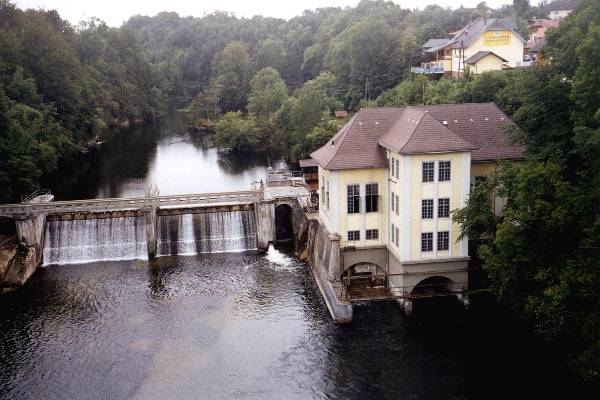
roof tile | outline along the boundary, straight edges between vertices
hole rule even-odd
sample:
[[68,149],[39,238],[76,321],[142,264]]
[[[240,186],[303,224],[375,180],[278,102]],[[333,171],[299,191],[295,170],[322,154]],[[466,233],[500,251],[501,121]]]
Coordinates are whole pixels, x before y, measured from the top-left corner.
[[472,161],[490,161],[500,159],[522,159],[523,147],[512,145],[507,129],[513,122],[492,103],[483,104],[464,104],[394,108],[370,108],[362,109],[325,145],[310,155],[323,167],[329,169],[342,169],[386,167],[387,163],[384,147],[403,154],[464,151],[472,151]]

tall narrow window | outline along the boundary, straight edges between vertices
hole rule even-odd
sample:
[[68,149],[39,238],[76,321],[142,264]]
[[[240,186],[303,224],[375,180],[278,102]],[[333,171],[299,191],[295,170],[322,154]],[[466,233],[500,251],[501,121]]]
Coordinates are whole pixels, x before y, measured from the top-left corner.
[[367,213],[372,212],[378,212],[378,201],[379,197],[378,192],[378,184],[366,184],[366,196],[365,200],[366,210]]
[[434,162],[423,162],[422,165],[422,182],[433,182],[434,180]]
[[450,181],[451,177],[451,162],[449,161],[441,161],[439,162],[438,173],[438,179],[440,182],[443,181]]
[[423,199],[422,202],[422,219],[432,219],[433,217],[433,209],[434,211],[433,199]]
[[328,210],[330,207],[330,183],[331,182],[327,181],[326,202],[326,206]]
[[440,251],[447,251],[449,248],[449,232],[447,231],[442,231],[437,233],[437,250]]
[[392,157],[390,157],[390,166],[391,176],[392,178],[395,177],[395,159]]
[[395,238],[395,243],[396,247],[399,247],[399,229],[400,228],[396,227]]
[[321,186],[321,190],[320,199],[322,205],[324,206],[325,204],[325,187],[323,186]]
[[395,172],[395,178],[398,179],[399,177],[399,159],[396,159],[395,161],[396,165]]
[[360,213],[360,192],[359,185],[347,185],[347,211],[349,214],[354,213]]
[[449,218],[450,216],[450,199],[448,198],[441,198],[439,199],[438,200],[438,218]]
[[390,242],[393,244],[395,240],[395,226],[392,222],[391,226],[390,235]]
[[393,192],[390,192],[391,202],[391,211],[394,212],[395,208],[395,196]]
[[396,200],[396,215],[399,215],[399,196],[397,195],[395,196]]
[[429,252],[433,251],[433,235],[432,231],[427,233],[422,233],[421,236],[421,251],[424,252]]

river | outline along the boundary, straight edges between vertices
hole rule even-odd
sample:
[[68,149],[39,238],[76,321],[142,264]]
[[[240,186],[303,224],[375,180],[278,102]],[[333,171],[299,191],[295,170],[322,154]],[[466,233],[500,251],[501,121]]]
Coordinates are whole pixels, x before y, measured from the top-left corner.
[[[0,296],[0,399],[437,399],[534,398],[575,397],[582,388],[561,361],[558,351],[544,344],[485,295],[474,297],[471,310],[463,311],[454,300],[416,303],[414,316],[407,319],[393,301],[358,305],[351,325],[335,325],[305,265],[290,255],[271,248],[266,255],[254,251],[177,257],[161,257],[151,261],[121,261],[47,266],[39,269],[23,289]],[[190,137],[175,115],[168,120],[115,135],[93,155],[91,168],[66,187],[55,191],[59,198],[107,197],[143,194],[148,182],[157,183],[162,194],[247,189],[251,179],[263,177],[266,160],[238,160],[220,157],[207,138]]]
[[[149,184],[154,184],[163,195],[249,190],[251,181],[255,179],[264,179],[269,158],[249,155],[221,154],[213,144],[212,135],[189,134],[180,115],[175,112],[171,112],[159,122],[138,126],[119,132],[108,132],[101,137],[103,144],[92,148],[82,161],[82,169],[70,167],[59,170],[55,177],[46,183],[55,195],[57,200],[143,196]],[[270,164],[276,168],[285,163],[279,160],[273,160]]]

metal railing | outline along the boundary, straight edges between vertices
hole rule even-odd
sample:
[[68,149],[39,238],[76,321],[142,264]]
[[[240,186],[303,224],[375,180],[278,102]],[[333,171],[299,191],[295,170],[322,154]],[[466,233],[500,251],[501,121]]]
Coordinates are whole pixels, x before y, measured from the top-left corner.
[[444,67],[443,62],[437,61],[436,62],[424,63],[422,63],[420,67],[411,67],[411,72],[416,73],[422,73],[426,74],[437,73],[442,73],[446,72]]
[[300,178],[304,175],[302,175],[302,171],[268,171],[267,174],[267,181],[276,180],[287,180],[293,178]]
[[[387,288],[387,296],[378,296],[372,300],[377,300],[413,298],[422,298],[451,296],[475,292],[467,290],[468,286],[468,282],[453,281],[446,284],[435,283],[429,284],[419,284],[416,286],[399,286],[394,284],[392,278],[400,276],[426,275],[430,275],[431,271],[421,273],[417,272],[388,274],[359,275],[342,277],[342,287],[341,296],[343,301],[353,301],[352,297],[349,289],[353,281],[360,281],[371,280],[372,282],[379,281],[384,283],[383,287]],[[456,269],[458,270],[436,271],[435,274],[466,272],[466,269]],[[413,293],[416,287],[420,288],[419,292]],[[369,300],[363,297],[354,300]],[[372,289],[380,288],[383,286],[373,286]],[[443,291],[433,289],[441,289],[446,286]]]
[[260,200],[260,191],[239,191],[237,192],[225,192],[194,194],[148,197],[114,198],[85,200],[60,201],[41,203],[25,203],[0,205],[0,216],[11,217],[15,215],[22,215],[46,213],[48,214],[70,212],[95,212],[140,209],[151,207],[213,204],[222,203],[251,203]]
[[51,195],[51,191],[48,189],[39,189],[24,197],[22,197],[21,203],[28,203],[35,198],[41,196],[46,196]]

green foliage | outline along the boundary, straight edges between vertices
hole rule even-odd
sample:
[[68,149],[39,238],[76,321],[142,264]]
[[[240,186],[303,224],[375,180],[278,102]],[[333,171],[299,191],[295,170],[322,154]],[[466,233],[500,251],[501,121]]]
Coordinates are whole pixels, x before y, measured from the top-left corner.
[[255,65],[259,69],[270,67],[276,70],[280,73],[286,70],[287,58],[287,51],[282,40],[276,37],[268,37],[260,43],[253,57]]
[[2,126],[0,133],[0,202],[13,201],[38,188],[41,179],[56,169],[59,162],[71,160],[77,154],[83,151],[85,140],[102,129],[127,121],[152,118],[162,112],[163,106],[161,83],[145,57],[133,34],[129,30],[109,28],[103,23],[94,19],[82,24],[76,29],[61,19],[55,11],[31,10],[21,11],[6,0],[0,0],[0,79]]
[[318,149],[324,145],[334,136],[338,129],[338,127],[335,121],[330,120],[325,122],[318,126],[314,127],[306,137],[308,148],[309,153],[314,151]]
[[[442,36],[462,28],[480,15],[476,9],[462,7],[453,10],[436,6],[428,6],[421,10],[409,10],[388,0],[360,1],[356,7],[336,8],[331,7],[308,11],[287,21],[280,19],[259,17],[239,18],[224,12],[216,12],[200,18],[181,17],[174,13],[163,12],[153,17],[137,16],[130,18],[124,26],[137,33],[149,59],[165,78],[165,89],[170,95],[194,97],[221,73],[214,69],[214,61],[231,42],[241,42],[258,71],[266,67],[276,68],[291,91],[328,70],[338,77],[335,95],[350,110],[356,109],[361,99],[375,99],[383,90],[391,88],[408,75],[409,69],[420,61],[422,54],[420,46],[428,39]],[[494,16],[514,18],[513,6],[494,11]],[[524,6],[519,4],[518,19],[526,22],[532,11],[523,12]],[[247,105],[233,101],[240,111]]]
[[270,66],[259,71],[252,79],[250,83],[251,89],[248,101],[248,111],[256,115],[259,120],[269,120],[273,119],[276,113],[281,107],[288,97],[288,90],[278,71]]
[[219,146],[233,151],[242,152],[252,151],[257,149],[261,143],[261,136],[256,124],[256,120],[251,116],[244,118],[241,112],[229,112],[220,118],[216,125],[215,143]]
[[219,104],[221,109],[225,112],[229,111],[244,110],[247,103],[247,98],[250,88],[250,82],[253,72],[253,67],[252,62],[244,46],[241,42],[232,42],[223,49],[216,57],[214,62],[215,80],[215,85],[218,89],[219,95]]
[[[364,88],[372,93],[371,96],[376,97],[385,89],[392,86],[400,77],[400,71],[393,56],[400,47],[399,35],[392,27],[382,24],[378,24],[371,21],[356,22],[333,40],[327,54],[325,64],[328,69],[351,88]],[[365,94],[360,93],[360,98]]]
[[282,108],[280,111],[280,120],[284,130],[289,133],[288,144],[292,149],[292,155],[295,159],[307,156],[310,150],[310,146],[306,139],[306,135],[315,128],[325,123],[331,119],[331,115],[334,110],[342,107],[341,103],[329,94],[336,83],[335,77],[328,73],[323,73],[314,79],[307,82],[300,88],[295,91],[294,94]]
[[[580,11],[571,14],[551,36],[546,51],[555,57],[553,62],[511,75],[499,96],[505,110],[519,126],[516,138],[527,147],[525,161],[517,165],[507,165],[472,192],[466,207],[454,213],[454,219],[461,224],[462,234],[478,244],[478,254],[497,296],[531,321],[539,333],[549,340],[561,343],[584,378],[597,381],[600,376],[600,270],[600,165],[598,159],[600,144],[598,93],[600,89],[599,69],[595,62],[599,54],[597,48],[600,33],[596,24],[600,16],[598,2],[586,2]],[[495,192],[507,199],[503,218],[492,217],[486,203]]]
[[457,81],[457,86],[456,101],[459,103],[469,103],[467,102],[477,103],[494,102],[498,100],[498,94],[507,86],[510,79],[510,75],[503,71],[489,71],[481,74],[474,78],[470,76],[463,76],[461,80]]

